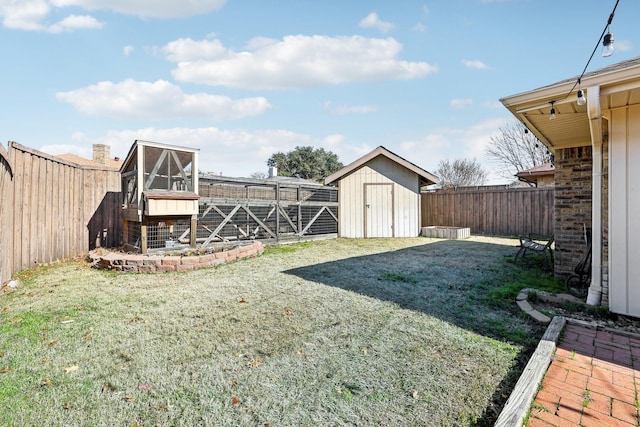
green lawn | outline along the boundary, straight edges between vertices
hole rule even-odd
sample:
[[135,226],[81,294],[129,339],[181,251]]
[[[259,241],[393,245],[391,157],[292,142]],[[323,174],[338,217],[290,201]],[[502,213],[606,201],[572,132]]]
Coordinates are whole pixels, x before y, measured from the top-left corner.
[[268,248],[263,255],[213,269],[163,274],[118,274],[95,270],[81,262],[62,263],[22,273],[23,287],[3,294],[0,305],[0,425],[97,426],[246,426],[389,425],[490,426],[545,328],[518,313],[512,296],[522,287],[554,287],[554,283],[541,271],[512,264],[515,240],[473,237],[462,242],[420,238],[410,239],[331,240]]

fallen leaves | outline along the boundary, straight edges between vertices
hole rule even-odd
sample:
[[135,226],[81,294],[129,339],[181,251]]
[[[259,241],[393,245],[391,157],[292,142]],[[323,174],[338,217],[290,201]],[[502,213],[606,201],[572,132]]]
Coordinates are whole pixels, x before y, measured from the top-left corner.
[[0,374],[3,374],[11,371],[11,367],[7,367],[0,369]]
[[258,359],[255,359],[251,361],[250,360],[249,365],[253,367],[257,367],[262,366],[264,362],[262,360]]
[[235,406],[236,405],[240,403],[239,399],[235,396],[233,396],[232,398],[232,402]]
[[151,391],[155,391],[156,389],[157,388],[152,385],[146,384],[140,384],[138,387],[139,390]]
[[238,299],[238,303],[244,303],[248,302],[243,298],[239,298],[241,299]]
[[19,318],[17,317],[12,319],[11,318],[10,323],[18,323],[22,322],[22,318]]
[[60,344],[59,340],[54,340],[50,342],[47,347],[50,348],[52,348]]
[[52,384],[52,382],[50,378],[46,378],[41,381],[40,382],[40,386],[45,387],[50,387]]
[[283,313],[283,314],[285,317],[289,317],[293,316],[294,313],[290,310],[285,310]]

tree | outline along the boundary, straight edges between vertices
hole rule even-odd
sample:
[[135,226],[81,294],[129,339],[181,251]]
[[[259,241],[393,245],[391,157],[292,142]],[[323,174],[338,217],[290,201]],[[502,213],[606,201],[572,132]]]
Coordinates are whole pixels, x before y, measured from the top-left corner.
[[267,173],[259,171],[260,172],[254,172],[250,174],[250,178],[255,179],[265,179],[268,177]]
[[530,132],[526,128],[521,122],[516,121],[499,128],[500,132],[499,136],[491,137],[491,144],[486,150],[486,154],[490,161],[496,165],[496,170],[497,174],[505,178],[513,179],[514,175],[518,172],[542,165],[551,161],[551,156],[547,148]]
[[467,159],[457,159],[452,162],[448,159],[439,161],[437,170],[434,172],[440,179],[440,183],[443,188],[459,187],[466,186],[477,186],[482,185],[486,182],[488,173],[483,168],[475,159],[471,160]]
[[322,148],[316,149],[310,146],[301,147],[299,146],[287,153],[278,152],[272,155],[267,161],[267,166],[278,168],[278,174],[282,176],[294,177],[319,181],[323,180],[327,176],[343,168],[343,164],[338,159],[337,155]]

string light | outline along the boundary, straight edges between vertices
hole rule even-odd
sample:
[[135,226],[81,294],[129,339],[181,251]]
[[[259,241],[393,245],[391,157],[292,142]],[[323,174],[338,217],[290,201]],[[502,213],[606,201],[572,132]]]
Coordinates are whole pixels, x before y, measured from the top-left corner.
[[578,105],[582,105],[586,104],[587,101],[583,91],[580,86],[580,79],[578,79],[578,84],[577,99],[577,103]]
[[614,45],[613,47],[614,40],[613,33],[612,35],[609,31],[604,37],[603,44],[602,57],[607,57],[611,56],[614,52]]
[[564,97],[557,100],[553,100],[549,102],[551,105],[550,120],[554,120],[556,117],[556,112],[553,104],[557,101],[561,101],[568,98],[578,86],[577,97],[577,105],[584,105],[587,101],[583,91],[579,86],[582,78],[584,75],[595,53],[600,45],[600,41],[602,41],[603,47],[602,56],[607,57],[612,55],[614,50],[613,45],[614,38],[609,29],[614,17],[614,15],[620,0],[617,0],[608,19],[607,23],[600,36],[582,72],[575,83],[569,91]]

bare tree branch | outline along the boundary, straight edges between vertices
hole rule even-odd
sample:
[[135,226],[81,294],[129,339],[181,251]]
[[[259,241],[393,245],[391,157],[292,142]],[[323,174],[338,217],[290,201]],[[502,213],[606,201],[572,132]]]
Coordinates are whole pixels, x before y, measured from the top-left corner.
[[501,177],[512,179],[516,173],[547,163],[551,160],[551,156],[546,146],[539,141],[520,121],[515,121],[500,128],[501,135],[496,137],[491,137],[491,144],[486,150],[486,154],[490,161],[496,165],[496,171]]
[[448,159],[440,161],[437,169],[435,173],[440,179],[440,183],[443,188],[470,186],[476,186],[483,185],[486,181],[487,177],[487,173],[475,159],[471,160],[467,159],[457,159],[452,162]]

